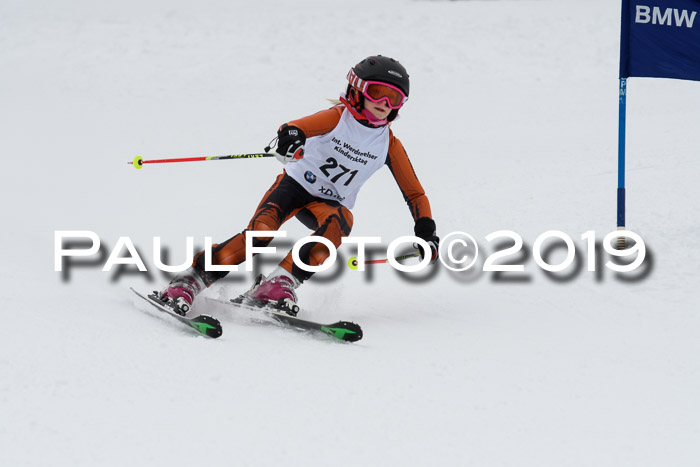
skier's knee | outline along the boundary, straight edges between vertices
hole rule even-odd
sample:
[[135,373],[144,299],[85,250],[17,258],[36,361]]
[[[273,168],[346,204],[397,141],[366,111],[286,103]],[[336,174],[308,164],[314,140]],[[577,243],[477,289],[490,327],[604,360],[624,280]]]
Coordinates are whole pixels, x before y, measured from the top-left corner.
[[[272,227],[263,221],[257,220],[252,223],[252,230],[261,232],[268,231],[275,231],[279,229]],[[258,236],[253,238],[253,246],[259,247],[266,246],[272,241],[273,237]]]

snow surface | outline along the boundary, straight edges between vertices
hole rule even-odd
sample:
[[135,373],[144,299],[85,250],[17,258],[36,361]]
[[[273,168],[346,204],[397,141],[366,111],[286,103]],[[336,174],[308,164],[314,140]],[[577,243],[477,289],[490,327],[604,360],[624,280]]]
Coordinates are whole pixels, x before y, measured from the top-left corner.
[[[584,232],[594,230],[599,241],[616,226],[619,3],[611,0],[559,1],[257,1],[3,1],[0,5],[0,119],[2,160],[3,326],[0,339],[0,466],[369,465],[570,466],[692,466],[700,459],[700,332],[698,272],[700,83],[671,80],[630,79],[628,102],[628,227],[642,236],[650,251],[641,273],[617,275],[600,264],[596,273],[586,271]],[[329,322],[343,318],[363,324],[365,339],[352,345],[255,324],[215,309],[226,330],[219,341],[199,337],[138,304],[128,286],[146,291],[163,287],[168,277],[154,268],[152,238],[160,235],[174,265],[186,261],[185,238],[224,240],[242,229],[281,166],[273,159],[146,166],[138,172],[126,163],[138,155],[149,158],[260,152],[283,122],[321,110],[342,91],[349,66],[375,52],[399,58],[412,75],[411,97],[393,128],[404,144],[429,195],[440,235],[464,230],[479,240],[483,256],[495,250],[484,237],[504,228],[521,234],[527,247],[524,273],[450,272],[441,266],[405,277],[384,264],[356,274],[342,266],[353,248],[341,249],[338,266],[304,285],[299,296],[309,318]],[[380,236],[386,241],[412,233],[412,220],[389,172],[384,169],[365,185],[355,209],[354,236]],[[562,230],[574,239],[583,268],[549,277],[531,259],[534,240],[548,230]],[[54,272],[54,231],[90,230],[102,238],[102,255],[64,273]],[[130,236],[150,271],[100,272],[120,236]],[[249,286],[254,273],[241,271],[206,292],[213,297],[231,297]],[[267,272],[291,243],[278,240],[279,254],[256,264]],[[285,225],[292,241],[308,233],[297,221]]]

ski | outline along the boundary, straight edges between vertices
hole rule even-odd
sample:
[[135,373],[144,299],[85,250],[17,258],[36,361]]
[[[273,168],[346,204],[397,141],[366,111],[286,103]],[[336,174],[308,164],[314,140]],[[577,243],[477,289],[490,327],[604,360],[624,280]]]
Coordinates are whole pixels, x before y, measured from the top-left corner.
[[219,320],[211,316],[203,314],[192,317],[182,316],[176,313],[166,305],[166,303],[158,298],[155,293],[146,296],[131,288],[134,293],[150,304],[156,309],[169,315],[201,334],[213,338],[217,338],[222,335],[223,329]]
[[284,311],[284,308],[277,307],[275,304],[257,300],[242,295],[235,299],[225,300],[208,299],[221,304],[253,311],[270,318],[272,323],[302,330],[331,336],[337,339],[348,342],[355,342],[360,340],[363,336],[362,328],[358,324],[347,321],[340,321],[330,324],[324,324],[299,318],[291,315]]

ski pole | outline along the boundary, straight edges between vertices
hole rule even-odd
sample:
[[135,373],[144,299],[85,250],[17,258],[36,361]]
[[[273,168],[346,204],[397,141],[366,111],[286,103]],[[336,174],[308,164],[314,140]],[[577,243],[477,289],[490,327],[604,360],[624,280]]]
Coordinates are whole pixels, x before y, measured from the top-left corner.
[[[394,258],[397,262],[402,260],[420,256],[420,251],[415,251],[415,252],[408,254],[400,256]],[[348,261],[348,266],[350,269],[357,270],[359,263],[356,257],[351,257]],[[364,261],[363,264],[377,264],[388,263],[390,259],[386,258],[388,259],[370,260]]]
[[129,165],[133,165],[137,169],[141,169],[144,164],[159,163],[193,162],[198,161],[220,160],[235,159],[249,159],[267,157],[274,157],[274,154],[265,152],[267,153],[241,154],[217,156],[207,156],[195,157],[177,158],[163,159],[143,160],[141,156],[136,156],[133,161],[128,162]]

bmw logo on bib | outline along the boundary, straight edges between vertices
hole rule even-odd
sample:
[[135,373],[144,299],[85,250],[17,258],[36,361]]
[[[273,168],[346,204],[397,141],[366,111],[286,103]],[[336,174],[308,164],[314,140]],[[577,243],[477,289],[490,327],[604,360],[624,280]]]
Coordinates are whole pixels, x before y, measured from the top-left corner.
[[306,171],[304,175],[306,181],[313,184],[316,180],[316,176],[310,171]]

